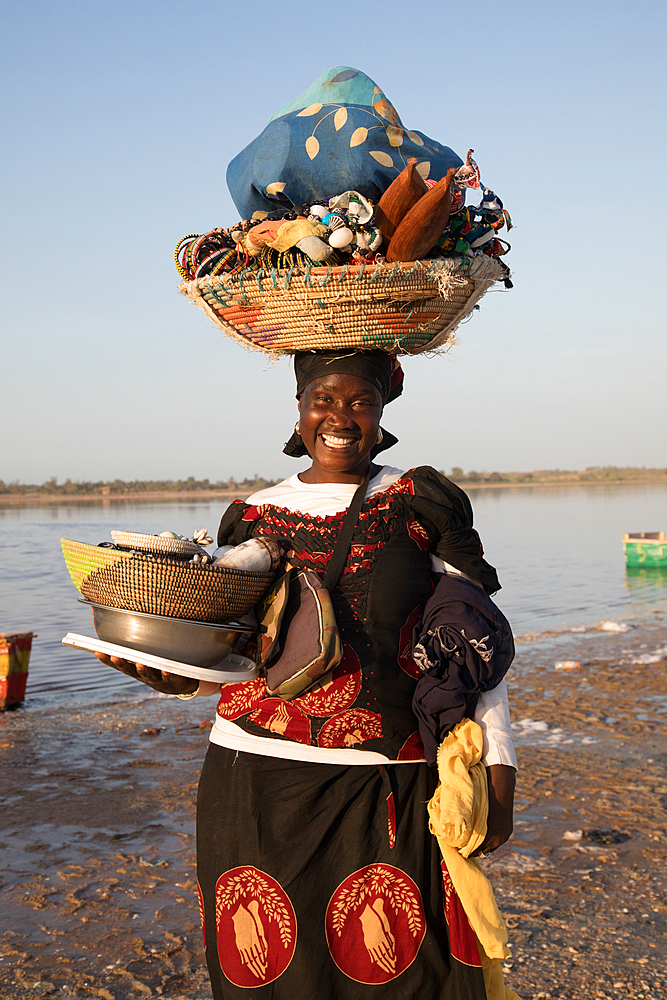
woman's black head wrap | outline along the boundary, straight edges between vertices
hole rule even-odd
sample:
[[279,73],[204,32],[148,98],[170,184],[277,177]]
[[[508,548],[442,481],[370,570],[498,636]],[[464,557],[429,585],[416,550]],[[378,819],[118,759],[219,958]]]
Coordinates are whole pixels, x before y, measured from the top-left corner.
[[[340,349],[332,350],[295,353],[294,366],[297,384],[296,398],[300,399],[307,385],[313,381],[331,374],[351,375],[365,379],[377,388],[382,398],[383,406],[392,401],[402,393],[403,385],[403,372],[396,357],[380,350],[361,351]],[[295,432],[285,446],[283,452],[291,457],[302,457],[308,454],[300,435]],[[399,439],[382,428],[383,438],[371,451],[371,460],[380,452],[393,446]]]

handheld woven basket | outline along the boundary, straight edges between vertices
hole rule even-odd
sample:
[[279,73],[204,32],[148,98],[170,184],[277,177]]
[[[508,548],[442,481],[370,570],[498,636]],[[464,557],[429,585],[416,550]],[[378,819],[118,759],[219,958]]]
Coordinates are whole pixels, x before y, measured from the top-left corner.
[[261,599],[273,579],[273,574],[246,571],[228,567],[216,567],[191,564],[178,559],[154,558],[62,539],[63,552],[72,580],[85,598],[95,603],[127,610],[211,623],[230,621],[246,613]]
[[498,261],[483,254],[476,258],[438,259],[396,264],[361,264],[325,267],[290,268],[286,271],[249,271],[183,282],[178,290],[195,302],[220,329],[247,347],[273,356],[307,350],[346,348],[380,349],[401,354],[417,354],[445,347],[453,341],[456,328],[491,285],[504,277],[506,272]]

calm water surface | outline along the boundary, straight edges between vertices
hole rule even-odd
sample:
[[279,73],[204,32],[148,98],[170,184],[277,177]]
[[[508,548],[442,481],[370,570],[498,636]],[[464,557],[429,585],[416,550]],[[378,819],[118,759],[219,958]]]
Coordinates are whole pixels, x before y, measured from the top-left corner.
[[[497,567],[503,588],[495,598],[519,634],[566,628],[607,618],[625,619],[667,610],[667,569],[626,571],[622,545],[622,532],[664,530],[667,523],[667,487],[634,485],[609,487],[510,488],[469,491],[488,560]],[[37,633],[30,664],[27,705],[61,704],[136,690],[136,684],[100,664],[91,655],[70,650],[60,644],[67,630],[94,636],[90,610],[77,603],[78,594],[67,572],[58,542],[62,536],[92,543],[110,539],[111,528],[156,532],[171,529],[188,535],[205,526],[213,535],[226,504],[222,500],[194,502],[146,503],[107,501],[92,504],[66,503],[45,507],[0,508],[0,631],[32,630]]]

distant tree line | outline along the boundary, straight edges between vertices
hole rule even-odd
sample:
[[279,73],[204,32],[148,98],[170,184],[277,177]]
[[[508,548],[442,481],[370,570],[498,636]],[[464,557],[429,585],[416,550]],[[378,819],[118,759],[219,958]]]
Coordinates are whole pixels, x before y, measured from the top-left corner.
[[239,481],[232,478],[225,481],[212,482],[207,479],[198,480],[193,477],[180,480],[134,480],[129,482],[118,479],[111,481],[74,481],[67,479],[62,483],[58,483],[57,477],[53,477],[43,484],[22,484],[18,482],[6,483],[0,479],[0,494],[38,494],[72,496],[81,495],[116,495],[158,492],[166,492],[170,493],[216,491],[243,492],[247,493],[275,485],[277,481],[257,476]]
[[[15,494],[25,494],[65,496],[128,495],[144,493],[227,492],[243,495],[275,485],[278,480],[269,479],[257,475],[241,480],[234,479],[212,482],[208,479],[198,480],[193,477],[178,480],[88,481],[73,481],[69,478],[60,484],[55,476],[41,484],[22,484],[17,481],[9,483],[0,480],[0,495]],[[667,469],[661,468],[600,466],[590,467],[583,471],[553,470],[540,470],[532,472],[489,472],[471,470],[466,472],[460,467],[453,467],[448,474],[440,470],[456,483],[467,485],[532,483],[536,485],[563,482],[597,483],[606,482],[613,483],[637,481],[666,481]]]
[[547,483],[570,482],[593,483],[608,482],[612,483],[651,480],[662,481],[667,478],[667,468],[596,466],[582,470],[540,470],[532,472],[510,472],[506,473],[470,471],[466,472],[460,467],[452,467],[448,477],[457,483],[469,485],[503,483],[509,484],[518,483],[533,483],[537,485]]

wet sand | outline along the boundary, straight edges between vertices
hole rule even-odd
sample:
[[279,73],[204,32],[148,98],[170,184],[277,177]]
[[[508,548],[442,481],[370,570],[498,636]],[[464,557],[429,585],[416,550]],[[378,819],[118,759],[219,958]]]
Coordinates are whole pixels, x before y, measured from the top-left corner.
[[[0,998],[28,1000],[48,996],[118,1000],[151,996],[211,1000],[203,960],[195,884],[194,802],[199,769],[206,750],[207,730],[199,725],[213,716],[214,700],[186,703],[149,695],[82,708],[12,712],[0,717],[0,889]],[[667,998],[667,617],[656,615],[624,634],[595,632],[555,635],[520,643],[509,683],[520,767],[514,837],[485,863],[509,928],[512,958],[505,963],[507,983],[523,998]],[[581,667],[567,672],[554,670],[555,660],[580,660]]]

